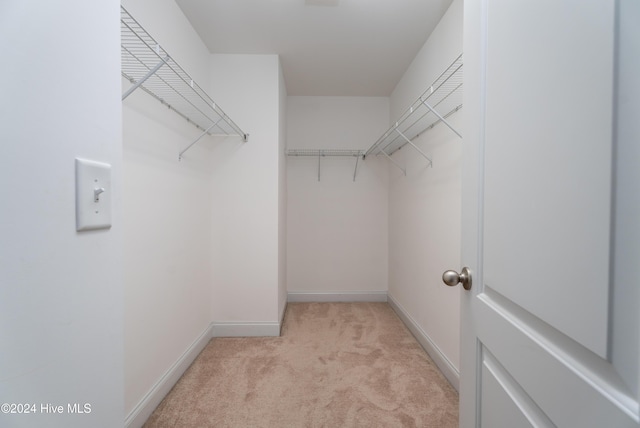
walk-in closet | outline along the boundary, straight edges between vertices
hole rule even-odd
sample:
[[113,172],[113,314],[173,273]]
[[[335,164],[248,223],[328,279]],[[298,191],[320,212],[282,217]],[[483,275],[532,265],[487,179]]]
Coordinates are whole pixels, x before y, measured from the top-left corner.
[[533,426],[640,427],[639,202],[638,182],[640,87],[640,7],[636,1],[370,0],[56,0],[41,2],[7,0],[0,7],[3,166],[0,178],[0,427],[202,427],[377,426],[508,427]]
[[[175,380],[163,377],[180,375],[211,337],[279,336],[287,302],[388,302],[420,340],[450,383],[457,387],[459,364],[459,289],[443,286],[439,273],[459,264],[461,116],[463,101],[462,1],[442,2],[439,19],[431,18],[432,31],[390,93],[372,96],[287,90],[285,60],[277,55],[210,54],[190,6],[169,1],[152,7],[134,1],[122,3],[123,148],[124,152],[125,408],[132,424],[144,421]],[[305,14],[336,13],[332,6],[305,5]]]

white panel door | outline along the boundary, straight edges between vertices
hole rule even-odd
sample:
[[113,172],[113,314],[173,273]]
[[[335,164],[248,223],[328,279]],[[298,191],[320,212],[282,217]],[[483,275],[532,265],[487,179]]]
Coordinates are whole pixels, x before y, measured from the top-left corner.
[[[462,261],[472,271],[473,287],[462,295],[461,427],[640,427],[638,403],[640,376],[638,297],[639,277],[624,275],[638,272],[640,257],[637,241],[628,237],[638,237],[640,189],[639,159],[628,160],[640,143],[633,139],[634,119],[623,119],[638,101],[621,101],[638,87],[638,78],[625,58],[637,58],[639,1],[529,0],[470,0],[465,2],[465,116],[467,120],[464,135]],[[640,112],[635,110],[635,122],[640,121]]]

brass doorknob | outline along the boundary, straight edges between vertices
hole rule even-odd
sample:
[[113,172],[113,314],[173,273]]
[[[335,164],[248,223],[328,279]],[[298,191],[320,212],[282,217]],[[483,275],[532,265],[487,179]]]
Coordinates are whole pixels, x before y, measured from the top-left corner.
[[464,267],[460,274],[452,270],[448,270],[443,273],[442,278],[444,283],[449,286],[454,286],[461,282],[465,290],[470,290],[472,285],[472,280],[471,271],[468,267]]

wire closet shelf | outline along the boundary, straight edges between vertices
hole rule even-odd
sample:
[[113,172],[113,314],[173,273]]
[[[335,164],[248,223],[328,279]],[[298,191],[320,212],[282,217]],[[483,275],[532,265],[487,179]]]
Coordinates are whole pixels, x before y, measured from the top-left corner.
[[133,84],[122,96],[122,100],[126,99],[131,93],[140,88],[155,98],[161,103],[181,116],[202,131],[201,135],[180,153],[180,159],[183,154],[205,135],[216,136],[240,136],[244,142],[248,141],[248,135],[233,121],[224,112],[190,76],[146,31],[121,5],[121,42],[122,76]]
[[442,122],[446,125],[455,133],[461,137],[460,133],[447,122],[447,118],[462,108],[463,57],[461,53],[455,60],[406,111],[402,115],[365,153],[365,157],[373,154],[377,155],[382,154],[391,160],[390,156],[408,144],[412,146],[431,163],[431,159],[424,154],[412,141],[423,133]]

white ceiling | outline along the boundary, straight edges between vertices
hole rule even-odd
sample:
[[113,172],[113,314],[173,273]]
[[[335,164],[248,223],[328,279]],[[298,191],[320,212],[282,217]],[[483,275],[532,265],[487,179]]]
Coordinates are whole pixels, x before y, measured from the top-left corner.
[[175,0],[212,53],[259,54],[280,54],[288,95],[329,96],[389,96],[391,92],[450,4],[452,0]]

